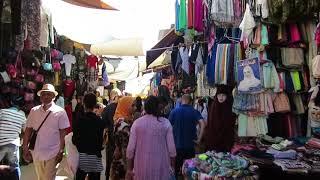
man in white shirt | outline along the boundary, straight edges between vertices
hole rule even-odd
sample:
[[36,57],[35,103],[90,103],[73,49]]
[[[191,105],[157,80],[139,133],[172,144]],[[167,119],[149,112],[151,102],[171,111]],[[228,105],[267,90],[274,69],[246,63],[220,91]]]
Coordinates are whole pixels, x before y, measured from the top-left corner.
[[[39,180],[54,180],[56,173],[57,169],[56,165],[62,161],[65,143],[64,138],[67,133],[67,129],[70,125],[69,122],[68,117],[64,109],[58,106],[54,103],[54,99],[58,94],[55,90],[54,86],[50,84],[45,84],[41,90],[37,94],[40,98],[42,105],[37,106],[31,109],[27,119],[26,127],[26,131],[24,136],[23,147],[23,155],[26,161],[30,161],[32,157],[38,179]],[[28,148],[28,145],[30,141],[32,129],[37,130],[41,124],[45,119],[45,121],[38,132],[34,149],[30,151]]]
[[23,102],[23,98],[14,97],[11,103],[11,107],[7,109],[1,109],[0,112],[0,162],[3,161],[7,165],[15,169],[15,178],[20,179],[19,155],[20,137],[21,131],[26,120],[25,113],[19,109]]

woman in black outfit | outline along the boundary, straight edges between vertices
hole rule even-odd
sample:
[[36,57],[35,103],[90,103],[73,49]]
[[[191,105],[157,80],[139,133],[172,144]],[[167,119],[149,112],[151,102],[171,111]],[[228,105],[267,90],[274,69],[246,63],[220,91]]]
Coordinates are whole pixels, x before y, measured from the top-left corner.
[[105,124],[93,111],[97,103],[96,98],[96,94],[90,93],[85,95],[83,100],[85,109],[85,113],[77,118],[77,119],[73,124],[73,134],[72,141],[76,146],[79,153],[79,166],[76,175],[75,180],[85,180],[85,178],[88,174],[90,180],[100,180],[100,175],[103,170],[101,150],[102,150],[103,136],[103,132]]

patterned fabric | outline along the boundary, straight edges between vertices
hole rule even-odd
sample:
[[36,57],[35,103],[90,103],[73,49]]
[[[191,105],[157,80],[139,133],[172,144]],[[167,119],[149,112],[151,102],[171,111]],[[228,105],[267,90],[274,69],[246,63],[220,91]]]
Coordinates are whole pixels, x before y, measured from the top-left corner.
[[24,44],[23,44],[26,37],[27,36],[30,42],[31,49],[36,49],[36,50],[40,48],[40,28],[39,24],[41,24],[41,17],[40,12],[41,0],[30,0],[26,1],[22,1],[21,16],[22,32],[26,32],[16,37],[16,50],[22,50]]
[[98,79],[98,69],[91,68],[90,70],[89,68],[87,75],[87,79],[89,82],[93,81],[97,81]]
[[111,179],[117,179],[124,178],[126,173],[127,166],[126,151],[128,145],[129,139],[129,130],[126,130],[124,129],[117,132],[116,132],[114,137],[116,146],[120,152],[120,156],[118,159],[114,158],[112,163],[110,173]]

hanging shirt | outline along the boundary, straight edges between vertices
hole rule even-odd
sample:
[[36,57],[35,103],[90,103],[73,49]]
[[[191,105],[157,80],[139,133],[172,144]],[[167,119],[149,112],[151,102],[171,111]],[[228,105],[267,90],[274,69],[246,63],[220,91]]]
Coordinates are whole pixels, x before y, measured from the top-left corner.
[[182,61],[182,68],[188,75],[190,71],[189,70],[190,65],[189,62],[189,52],[188,48],[182,47],[180,47],[179,51]]
[[90,70],[90,68],[92,68],[96,69],[97,68],[98,58],[96,56],[92,55],[91,55],[87,57],[87,64]]
[[76,63],[76,59],[75,56],[74,56],[70,54],[67,54],[63,56],[63,60],[59,63],[64,64],[65,64],[65,66],[66,76],[70,76],[72,67],[73,66],[71,65]]

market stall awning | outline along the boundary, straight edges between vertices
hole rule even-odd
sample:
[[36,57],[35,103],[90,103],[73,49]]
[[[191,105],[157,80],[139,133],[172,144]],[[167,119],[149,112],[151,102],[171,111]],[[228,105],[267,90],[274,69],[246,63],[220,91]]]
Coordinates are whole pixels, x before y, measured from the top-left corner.
[[118,58],[114,58],[110,59],[106,58],[104,62],[105,62],[109,80],[112,82],[113,81],[124,81],[134,79],[138,76],[139,70],[138,59],[127,58],[127,59]]
[[83,7],[90,8],[106,10],[117,10],[117,9],[100,0],[62,0],[64,1],[71,4]]
[[166,49],[163,47],[167,47],[171,45],[178,39],[178,35],[175,33],[175,29],[173,28],[152,48],[146,52],[146,56],[147,66],[148,66],[162,54]]
[[125,88],[125,90],[124,91],[133,95],[134,96],[147,96],[148,94],[148,90],[150,87],[150,81],[153,77],[154,75],[153,71],[152,73],[145,74],[134,79],[126,81]]
[[105,55],[124,56],[142,56],[144,55],[143,50],[143,39],[141,38],[132,38],[128,39],[112,40],[111,41],[104,43],[91,45],[90,52],[96,55]]
[[162,66],[169,65],[171,62],[171,51],[168,51],[168,50],[164,52],[155,60],[148,66],[148,69],[151,69],[156,68]]

